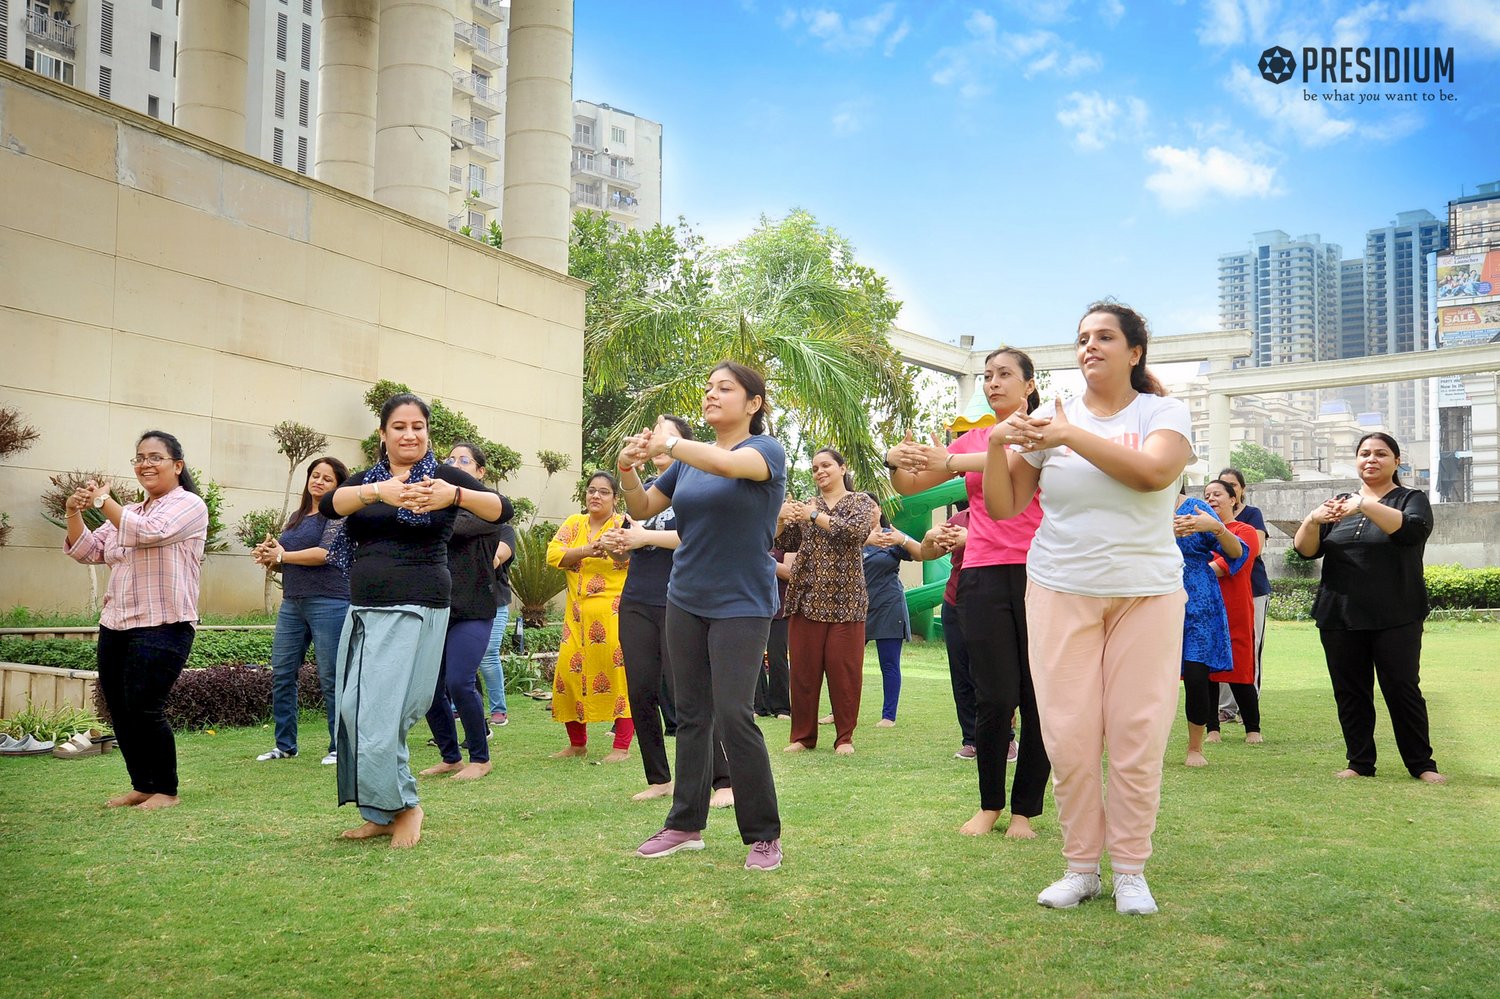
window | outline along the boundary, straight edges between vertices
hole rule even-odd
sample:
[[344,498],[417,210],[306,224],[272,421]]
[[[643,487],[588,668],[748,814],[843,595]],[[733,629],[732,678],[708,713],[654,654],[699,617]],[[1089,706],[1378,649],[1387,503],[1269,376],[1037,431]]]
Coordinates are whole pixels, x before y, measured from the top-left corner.
[[9,21],[8,0],[0,0],[0,61],[8,60],[8,31]]
[[152,0],[152,7],[159,10],[163,8],[163,4],[162,0]]
[[74,64],[28,48],[25,53],[24,65],[26,69],[66,84],[72,85],[74,81]]
[[285,103],[286,75],[284,71],[278,69],[275,73],[274,96],[274,116],[278,119],[285,119]]
[[611,126],[611,141],[614,143],[624,143],[626,140],[626,133],[624,128],[617,126]]
[[300,66],[305,71],[310,70],[311,59],[312,29],[310,24],[304,23],[301,27],[301,53]]
[[593,127],[591,123],[575,123],[575,136],[574,140],[575,144],[592,147],[593,143]]
[[298,145],[297,160],[297,172],[305,175],[307,171],[308,146],[306,136],[299,136],[297,141]]
[[277,16],[276,60],[285,62],[287,57],[288,16],[280,12]]
[[488,124],[485,119],[477,117],[470,117],[470,124],[475,143],[482,143],[488,140],[488,136],[487,132]]
[[101,4],[100,43],[100,52],[104,55],[112,55],[114,22],[114,5],[109,0],[105,0]]
[[304,128],[308,127],[310,110],[310,86],[309,81],[304,79],[299,82],[299,125]]
[[468,214],[468,224],[472,234],[478,235],[487,229],[484,213],[471,210]]
[[489,98],[490,94],[489,91],[491,78],[488,74],[475,70],[473,74],[476,92],[481,98]]
[[273,128],[272,160],[274,164],[281,165],[283,161],[284,147],[284,131],[280,128]]
[[147,105],[147,112],[151,117],[160,119],[160,104],[158,96],[148,96]]
[[593,171],[595,168],[595,158],[593,153],[578,153],[575,159],[575,164],[577,169],[585,171]]
[[149,68],[154,71],[159,71],[161,67],[161,36],[152,32],[149,39]]
[[482,166],[474,164],[470,164],[468,169],[469,183],[470,191],[482,189],[486,181],[486,169]]
[[112,71],[110,67],[100,66],[98,72],[98,95],[104,99],[110,99],[112,87]]

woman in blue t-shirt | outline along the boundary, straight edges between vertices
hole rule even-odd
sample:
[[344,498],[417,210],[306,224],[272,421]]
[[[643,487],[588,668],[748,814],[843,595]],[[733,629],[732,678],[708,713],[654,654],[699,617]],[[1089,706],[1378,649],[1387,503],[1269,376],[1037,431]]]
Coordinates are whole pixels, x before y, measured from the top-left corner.
[[348,554],[341,521],[329,521],[317,509],[326,494],[348,478],[348,468],[335,457],[321,457],[310,465],[300,503],[277,540],[268,537],[252,552],[256,562],[283,575],[283,598],[278,614],[272,652],[272,706],[275,735],[275,748],[256,757],[259,762],[294,757],[298,754],[298,675],[310,645],[314,648],[320,687],[328,722],[329,742],[323,765],[336,764],[335,728],[336,722],[335,669],[338,647],[349,604]]
[[[734,782],[736,817],[743,842],[752,846],[744,866],[754,870],[771,870],[781,866],[780,823],[774,784],[764,740],[754,720],[753,697],[777,600],[775,563],[769,554],[785,489],[785,455],[780,443],[765,434],[768,408],[764,377],[735,361],[717,364],[709,376],[702,403],[703,420],[714,430],[714,442],[687,441],[664,427],[628,438],[617,462],[630,517],[640,521],[673,507],[680,541],[669,577],[665,626],[678,723],[673,804],[663,828],[636,851],[649,859],[702,848],[709,804],[715,734],[720,738]],[[663,453],[675,460],[649,489],[642,486],[635,467]]]

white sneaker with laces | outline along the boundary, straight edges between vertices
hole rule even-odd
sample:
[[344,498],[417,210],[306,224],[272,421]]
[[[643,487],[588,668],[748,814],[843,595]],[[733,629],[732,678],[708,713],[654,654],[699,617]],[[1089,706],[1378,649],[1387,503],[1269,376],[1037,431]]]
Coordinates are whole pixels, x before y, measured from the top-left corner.
[[1080,903],[1098,897],[1101,893],[1101,882],[1098,873],[1082,873],[1069,871],[1060,879],[1041,892],[1037,898],[1039,904],[1046,907],[1058,909],[1069,909],[1077,907]]
[[330,752],[321,760],[321,764],[325,766],[334,765],[337,763],[337,752],[335,751]]
[[1158,907],[1151,893],[1143,874],[1127,874],[1115,873],[1113,881],[1113,892],[1118,913],[1137,915],[1154,914],[1158,912]]

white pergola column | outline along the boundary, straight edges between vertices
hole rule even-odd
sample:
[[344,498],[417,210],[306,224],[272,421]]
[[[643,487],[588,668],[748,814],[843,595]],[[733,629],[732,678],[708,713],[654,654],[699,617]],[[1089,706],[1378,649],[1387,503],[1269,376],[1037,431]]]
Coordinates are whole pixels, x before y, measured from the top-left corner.
[[[1222,392],[1215,392],[1211,389],[1207,397],[1209,428],[1209,453],[1207,457],[1209,463],[1208,476],[1214,477],[1218,470],[1230,466],[1231,443],[1230,438],[1231,409],[1230,396]],[[1209,361],[1209,373],[1232,370],[1232,362],[1220,357]]]
[[322,9],[314,174],[317,179],[368,199],[374,197],[379,26],[378,0],[323,0]]
[[570,194],[572,127],[573,0],[512,0],[509,25],[502,215],[504,249],[555,271],[567,272],[571,217]]
[[189,0],[182,4],[179,20],[174,123],[179,127],[226,146],[243,151],[246,147],[246,93],[248,64],[249,8],[247,0]]
[[380,0],[374,183],[375,200],[423,220],[442,226],[447,222],[453,51],[453,6],[451,0]]

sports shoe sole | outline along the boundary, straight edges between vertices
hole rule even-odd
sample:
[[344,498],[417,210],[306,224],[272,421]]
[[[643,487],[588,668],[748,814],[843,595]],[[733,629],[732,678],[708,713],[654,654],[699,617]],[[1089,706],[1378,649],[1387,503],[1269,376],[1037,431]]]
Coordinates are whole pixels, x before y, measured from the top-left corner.
[[777,870],[783,865],[779,859],[776,864],[772,866],[753,866],[748,864],[744,865],[746,870],[766,872]]
[[637,849],[636,855],[644,859],[657,859],[667,857],[684,850],[695,851],[704,849],[706,844],[702,839],[686,841],[663,851],[646,854]]

